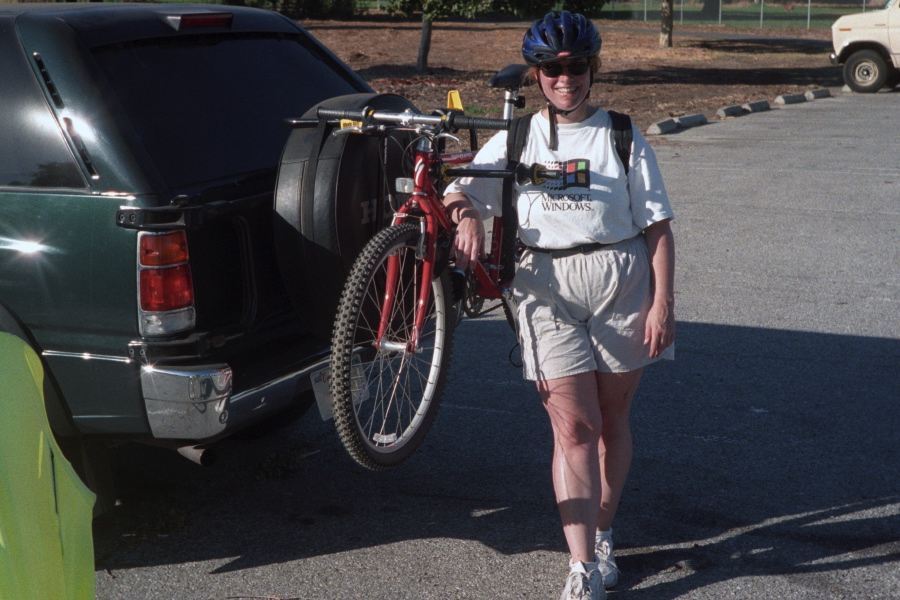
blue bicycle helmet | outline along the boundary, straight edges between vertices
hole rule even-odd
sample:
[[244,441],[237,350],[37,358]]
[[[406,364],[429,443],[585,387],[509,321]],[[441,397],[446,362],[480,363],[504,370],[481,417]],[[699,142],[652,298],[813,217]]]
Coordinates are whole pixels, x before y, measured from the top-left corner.
[[602,41],[598,31],[592,22],[581,14],[573,14],[567,11],[547,13],[542,19],[536,20],[524,36],[522,54],[527,64],[534,65],[559,59],[598,56]]

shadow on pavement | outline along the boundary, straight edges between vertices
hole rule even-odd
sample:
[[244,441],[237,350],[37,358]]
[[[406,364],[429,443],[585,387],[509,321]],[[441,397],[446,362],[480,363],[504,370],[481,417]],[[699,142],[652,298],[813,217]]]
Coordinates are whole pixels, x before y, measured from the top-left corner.
[[758,69],[738,69],[703,67],[684,67],[668,66],[662,69],[653,70],[635,69],[599,72],[597,82],[614,82],[621,85],[670,84],[757,85],[761,86],[778,85],[841,86],[842,82],[841,69],[833,66],[793,68],[762,67]]
[[[677,361],[648,368],[634,410],[635,461],[616,525],[617,554],[625,576],[611,598],[669,599],[718,582],[746,576],[797,576],[900,561],[900,412],[896,408],[900,359],[900,340],[679,322]],[[484,318],[464,322],[458,331],[451,382],[438,420],[424,447],[406,464],[388,473],[371,473],[355,466],[344,453],[329,423],[320,422],[315,407],[293,427],[263,440],[221,443],[219,464],[205,470],[160,449],[122,446],[116,456],[121,505],[95,524],[97,570],[216,560],[215,574],[401,542],[421,544],[424,555],[440,539],[476,541],[504,555],[550,550],[563,562],[565,550],[549,480],[550,430],[534,390],[505,359],[513,340],[504,321]],[[470,567],[448,557],[441,568],[457,570],[465,578]]]

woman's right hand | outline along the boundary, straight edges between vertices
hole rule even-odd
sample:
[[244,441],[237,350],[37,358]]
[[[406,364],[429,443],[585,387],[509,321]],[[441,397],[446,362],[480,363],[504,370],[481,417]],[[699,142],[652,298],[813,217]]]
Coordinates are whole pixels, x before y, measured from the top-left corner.
[[484,256],[485,229],[481,216],[464,194],[454,193],[446,196],[443,202],[448,211],[450,218],[457,224],[451,250],[451,254],[457,268],[464,271],[473,263]]

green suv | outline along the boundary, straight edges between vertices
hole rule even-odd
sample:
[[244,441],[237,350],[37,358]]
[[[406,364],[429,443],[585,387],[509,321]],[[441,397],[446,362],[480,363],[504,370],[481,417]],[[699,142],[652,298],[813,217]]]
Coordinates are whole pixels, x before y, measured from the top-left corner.
[[[254,9],[204,5],[0,4],[0,227],[0,329],[25,339],[43,359],[47,411],[56,434],[79,448],[92,440],[132,439],[189,447],[214,440],[294,405],[312,388],[310,378],[327,366],[327,336],[312,333],[327,330],[328,313],[303,310],[304,277],[288,282],[282,274],[304,265],[289,263],[275,248],[292,240],[277,235],[276,187],[292,188],[290,178],[280,173],[291,131],[284,119],[301,116],[316,104],[339,95],[372,96],[368,85],[294,22],[278,14]],[[303,155],[302,138],[294,144],[292,155]]]

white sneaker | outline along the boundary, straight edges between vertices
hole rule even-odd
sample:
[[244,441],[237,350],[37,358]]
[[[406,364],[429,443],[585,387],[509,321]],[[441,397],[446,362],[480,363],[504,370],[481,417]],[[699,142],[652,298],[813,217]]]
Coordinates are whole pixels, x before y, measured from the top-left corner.
[[578,562],[573,564],[566,581],[565,587],[559,600],[606,600],[606,591],[602,583],[602,577],[595,564]]
[[603,532],[597,531],[595,542],[595,549],[597,565],[597,570],[601,573],[604,588],[612,588],[617,584],[620,572],[617,567],[613,553],[613,545],[611,537],[612,529],[607,532]]

